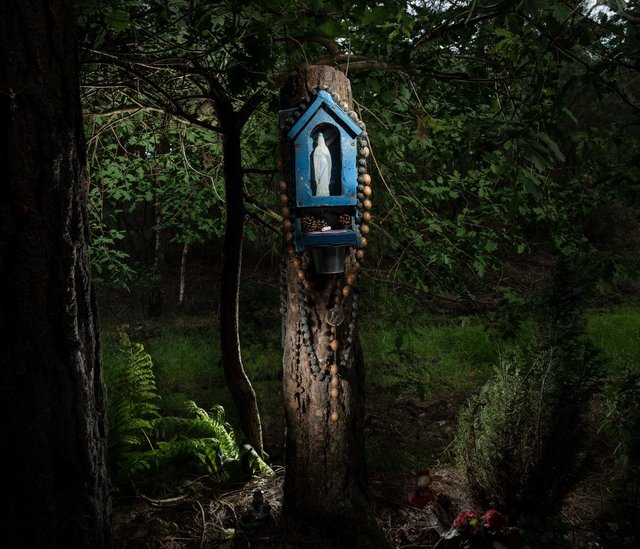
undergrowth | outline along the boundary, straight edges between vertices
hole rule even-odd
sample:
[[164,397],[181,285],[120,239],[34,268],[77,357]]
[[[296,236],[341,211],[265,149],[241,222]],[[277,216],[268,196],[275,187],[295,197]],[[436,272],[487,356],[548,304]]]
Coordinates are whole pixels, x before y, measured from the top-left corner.
[[553,286],[547,294],[538,319],[533,342],[516,350],[500,362],[497,375],[488,382],[479,394],[471,399],[460,415],[455,447],[460,462],[479,500],[514,517],[548,517],[558,511],[567,493],[581,477],[587,456],[585,450],[587,438],[586,417],[590,399],[599,389],[604,372],[604,359],[585,334],[586,323],[580,311],[580,301],[569,271],[561,264],[553,280]]
[[240,445],[232,428],[226,421],[223,406],[215,406],[208,412],[190,400],[184,403],[184,416],[161,416],[157,402],[161,400],[156,387],[152,361],[142,344],[131,341],[125,331],[120,331],[118,353],[105,366],[105,380],[108,391],[108,415],[110,428],[109,445],[109,460],[114,481],[120,489],[129,489],[131,484],[152,488],[163,484],[169,476],[178,479],[203,473],[216,483],[237,479],[254,474],[272,474],[271,469],[248,444]]

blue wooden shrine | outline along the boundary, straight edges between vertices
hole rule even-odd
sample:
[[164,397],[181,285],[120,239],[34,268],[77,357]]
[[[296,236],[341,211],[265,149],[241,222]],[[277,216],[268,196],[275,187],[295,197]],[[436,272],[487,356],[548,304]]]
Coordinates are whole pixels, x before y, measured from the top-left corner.
[[364,131],[334,99],[327,91],[319,90],[303,112],[297,112],[298,119],[291,125],[286,134],[290,144],[293,161],[291,175],[293,182],[291,189],[296,193],[293,198],[293,220],[294,246],[299,253],[306,249],[352,245],[360,247],[362,239],[359,228],[360,214],[358,195],[358,138]]

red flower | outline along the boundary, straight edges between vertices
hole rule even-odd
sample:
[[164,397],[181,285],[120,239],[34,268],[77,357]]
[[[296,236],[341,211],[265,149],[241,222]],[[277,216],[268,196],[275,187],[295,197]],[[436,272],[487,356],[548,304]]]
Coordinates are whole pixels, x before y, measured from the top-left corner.
[[490,528],[494,530],[502,530],[508,526],[507,518],[503,514],[493,509],[489,509],[491,510],[487,510],[481,518],[485,523],[486,527]]
[[462,529],[470,525],[472,520],[476,519],[476,523],[481,516],[481,512],[477,510],[473,510],[469,511],[465,511],[460,513],[453,522],[453,526],[457,529]]

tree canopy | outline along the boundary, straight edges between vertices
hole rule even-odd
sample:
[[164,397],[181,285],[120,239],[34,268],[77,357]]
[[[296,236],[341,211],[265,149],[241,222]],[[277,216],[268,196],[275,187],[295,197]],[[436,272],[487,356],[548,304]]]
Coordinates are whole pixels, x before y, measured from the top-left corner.
[[[173,238],[186,242],[222,231],[214,219],[225,201],[220,180],[221,138],[227,130],[217,105],[235,111],[234,125],[242,125],[242,165],[248,214],[257,224],[275,227],[278,217],[272,210],[276,170],[276,92],[290,72],[307,64],[329,64],[344,70],[351,79],[357,106],[369,123],[377,188],[377,236],[371,241],[378,265],[374,277],[438,297],[493,305],[512,299],[535,282],[514,274],[507,267],[547,255],[586,257],[600,279],[609,281],[636,264],[626,235],[636,229],[638,134],[638,41],[636,4],[507,0],[502,2],[352,2],[326,1],[196,2],[134,2],[84,3],[80,18],[86,32],[85,108],[94,125],[96,146],[108,128],[111,149],[96,147],[94,179],[114,182],[102,196],[115,205],[120,197],[134,203],[158,201],[165,210],[157,227],[171,228]],[[149,178],[135,185],[135,197],[126,189],[162,157],[155,152],[162,142],[174,167],[160,170],[153,190]],[[108,150],[128,154],[127,174],[109,173]],[[617,229],[605,221],[613,212],[619,212]],[[184,198],[198,207],[180,210]],[[174,186],[159,184],[164,177],[176,182]]]

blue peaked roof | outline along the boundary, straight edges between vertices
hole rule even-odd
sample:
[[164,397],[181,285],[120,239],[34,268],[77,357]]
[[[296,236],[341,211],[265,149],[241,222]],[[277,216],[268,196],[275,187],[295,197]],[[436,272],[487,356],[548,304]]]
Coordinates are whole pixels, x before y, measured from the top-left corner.
[[326,91],[320,90],[313,101],[306,110],[289,131],[287,135],[288,138],[294,140],[321,109],[325,110],[341,126],[355,137],[361,134],[362,130],[334,100],[330,94]]

